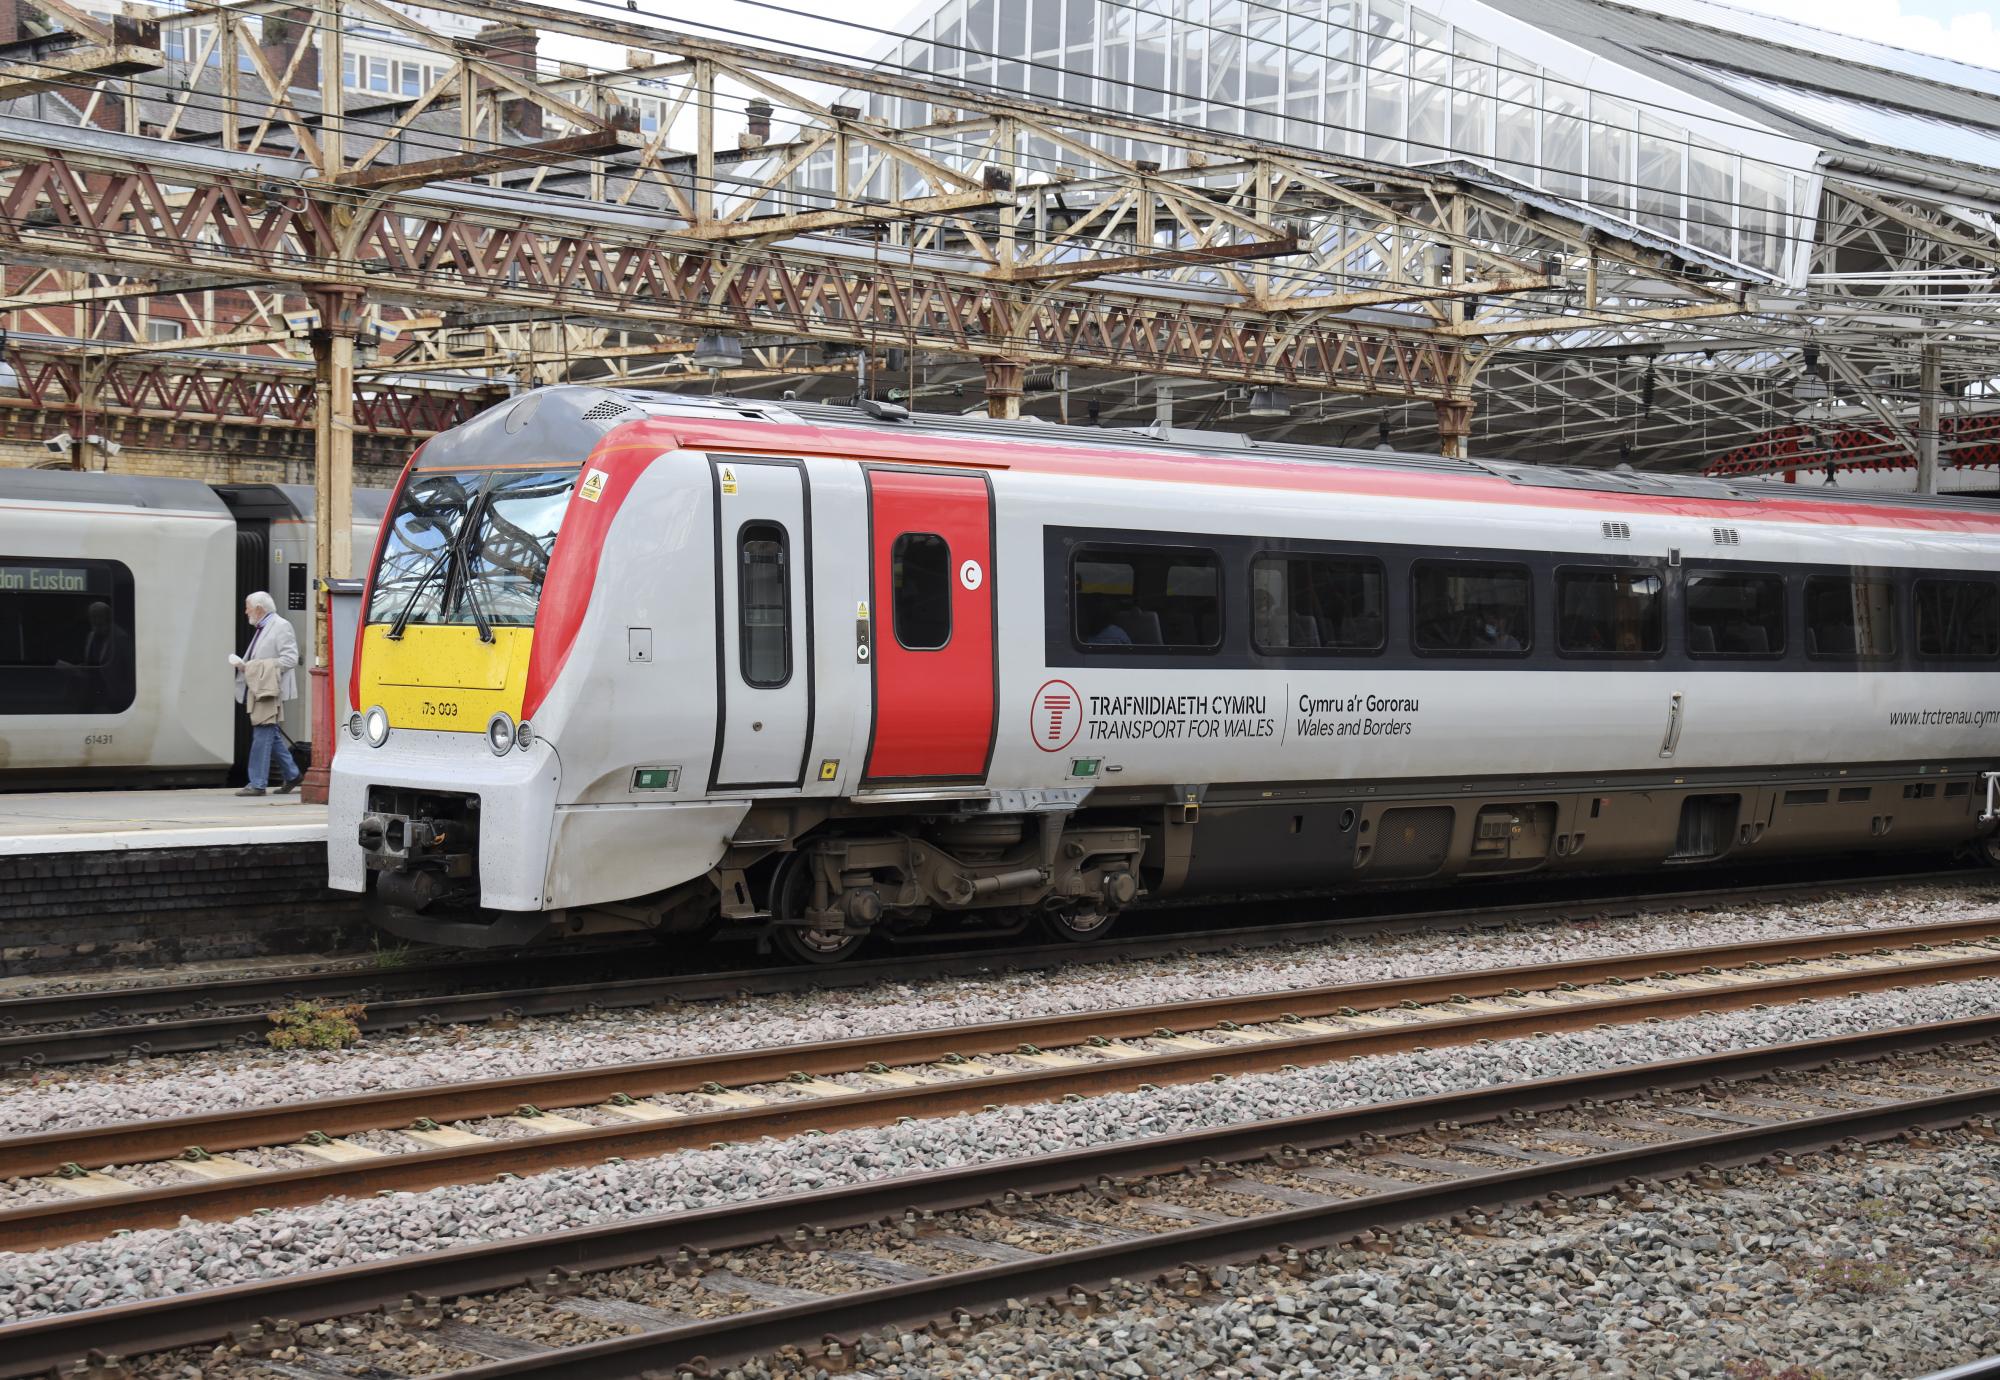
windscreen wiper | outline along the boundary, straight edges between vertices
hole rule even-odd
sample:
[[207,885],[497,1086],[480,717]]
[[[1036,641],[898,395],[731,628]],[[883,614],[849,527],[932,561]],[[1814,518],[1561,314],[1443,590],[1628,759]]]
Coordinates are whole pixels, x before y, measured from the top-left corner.
[[[484,506],[486,495],[483,489],[469,504],[459,526],[413,588],[386,636],[391,640],[400,640],[422,594],[432,580],[444,572],[448,586],[450,568],[459,557],[468,532],[476,526]],[[441,612],[445,599],[441,597]],[[490,640],[483,632],[483,640]]]

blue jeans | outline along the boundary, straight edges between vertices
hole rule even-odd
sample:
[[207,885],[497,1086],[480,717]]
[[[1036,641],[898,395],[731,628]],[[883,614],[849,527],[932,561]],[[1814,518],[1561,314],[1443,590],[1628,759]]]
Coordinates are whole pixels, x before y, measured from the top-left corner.
[[274,753],[283,781],[288,782],[297,779],[301,773],[281,735],[278,724],[253,725],[248,764],[248,784],[260,788],[266,786]]

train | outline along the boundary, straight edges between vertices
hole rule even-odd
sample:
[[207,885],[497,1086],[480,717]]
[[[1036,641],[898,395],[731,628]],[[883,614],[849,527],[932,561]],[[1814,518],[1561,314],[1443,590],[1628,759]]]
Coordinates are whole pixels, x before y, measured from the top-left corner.
[[414,941],[490,946],[630,929],[693,941],[720,928],[751,935],[797,961],[837,962],[872,936],[1042,930],[1078,942],[1099,938],[1140,898],[1345,890],[1435,880],[1682,868],[1840,852],[1962,850],[2000,861],[1993,804],[2000,763],[2000,509],[1969,500],[1301,446],[1161,428],[1131,431],[919,415],[869,399],[841,406],[563,386],[534,390],[422,445],[401,479],[372,561],[331,778],[330,885],[370,896],[380,925]]
[[[313,493],[309,487],[267,483],[211,484],[189,479],[96,472],[0,468],[0,790],[210,786],[239,781],[248,738],[247,718],[235,707],[227,655],[244,650],[251,630],[242,617],[244,595],[267,589],[299,635],[303,657],[309,658],[316,616]],[[387,489],[356,490],[350,537],[358,564],[369,559],[389,501]],[[285,706],[283,728],[309,752],[311,707],[303,694]]]

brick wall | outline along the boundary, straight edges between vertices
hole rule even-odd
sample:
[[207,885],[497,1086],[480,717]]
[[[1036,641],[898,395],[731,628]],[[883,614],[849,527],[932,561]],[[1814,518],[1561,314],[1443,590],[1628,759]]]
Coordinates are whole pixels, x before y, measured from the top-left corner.
[[238,847],[0,856],[0,976],[277,953],[314,951],[365,944],[370,933],[359,898],[326,890],[323,844],[265,844]]

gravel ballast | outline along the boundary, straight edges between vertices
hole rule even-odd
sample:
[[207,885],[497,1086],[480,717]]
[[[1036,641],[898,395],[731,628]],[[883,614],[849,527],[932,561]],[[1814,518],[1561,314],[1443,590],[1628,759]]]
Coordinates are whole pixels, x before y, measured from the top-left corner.
[[[1865,1155],[1809,1156],[1795,1178],[1760,1169],[1739,1171],[1729,1186],[1709,1190],[1685,1181],[1653,1188],[1639,1208],[1596,1197],[1552,1214],[1514,1208],[1493,1215],[1490,1238],[1425,1224],[1392,1234],[1386,1254],[1352,1249],[1305,1253],[1301,1278],[1261,1264],[1220,1271],[1216,1291],[1192,1302],[1136,1281],[1114,1285],[1100,1311],[1075,1319],[1043,1306],[1016,1308],[957,1344],[926,1334],[867,1337],[855,1351],[855,1372],[920,1380],[996,1377],[1158,1377],[1162,1380],[1236,1380],[1243,1377],[1389,1377],[1434,1380],[1764,1376],[1860,1380],[1922,1374],[2000,1352],[2000,1144],[1976,1141],[1947,1149],[1876,1148]],[[812,1364],[774,1357],[727,1371],[730,1380],[824,1375]]]
[[0,1321],[509,1237],[560,1231],[647,1213],[668,1213],[996,1159],[1026,1156],[1194,1129],[1887,1027],[2000,1012],[2000,981],[1986,981],[1504,1042],[1495,1045],[1363,1058],[1294,1071],[1059,1103],[1006,1107],[971,1115],[692,1152],[387,1198],[343,1200],[228,1222],[196,1223],[46,1251],[0,1257]]
[[1232,995],[1496,968],[2000,914],[1994,882],[1920,886],[1897,892],[1599,922],[1570,922],[1511,933],[1413,935],[1379,939],[1364,936],[1297,949],[1110,963],[1046,972],[889,984],[848,991],[812,992],[528,1021],[513,1029],[466,1027],[379,1037],[342,1052],[227,1051],[151,1058],[0,1078],[0,1135],[19,1135],[283,1102],[967,1024]]

